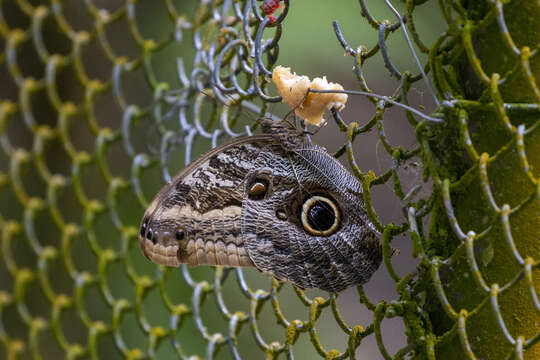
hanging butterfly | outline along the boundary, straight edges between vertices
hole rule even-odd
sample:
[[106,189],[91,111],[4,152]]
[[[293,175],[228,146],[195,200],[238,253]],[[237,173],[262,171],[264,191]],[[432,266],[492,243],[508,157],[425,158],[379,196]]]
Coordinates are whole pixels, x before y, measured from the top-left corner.
[[351,286],[366,283],[381,263],[382,251],[378,232],[368,218],[362,197],[362,184],[323,148],[307,141],[306,137],[285,121],[276,122],[265,118],[262,122],[262,134],[235,139],[231,142],[217,147],[190,164],[158,193],[144,214],[139,231],[139,245],[145,257],[157,264],[176,267],[184,263],[191,265],[251,266],[280,280],[290,282],[301,288],[317,288],[331,292],[339,292]]

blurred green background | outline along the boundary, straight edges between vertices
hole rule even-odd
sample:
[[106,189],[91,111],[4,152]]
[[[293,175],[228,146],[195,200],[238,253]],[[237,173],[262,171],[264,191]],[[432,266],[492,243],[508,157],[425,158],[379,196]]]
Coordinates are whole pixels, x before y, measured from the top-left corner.
[[[30,357],[28,343],[32,341],[25,317],[46,319],[50,327],[38,332],[37,342],[43,359],[64,358],[61,342],[87,344],[93,331],[99,332],[98,320],[107,325],[117,318],[119,332],[99,337],[99,357],[109,359],[122,357],[116,347],[147,350],[153,340],[147,329],[170,328],[171,316],[157,285],[145,292],[135,278],[155,279],[164,276],[155,265],[143,258],[130,232],[130,227],[137,228],[144,209],[132,190],[134,175],[133,159],[129,157],[115,131],[121,130],[124,107],[112,93],[111,78],[118,76],[98,37],[94,36],[82,49],[82,62],[54,68],[51,61],[45,64],[39,52],[41,41],[49,53],[68,55],[74,45],[61,29],[55,12],[60,13],[74,30],[94,31],[97,16],[109,16],[125,6],[125,2],[109,1],[49,3],[1,1],[3,35],[0,39],[0,100],[4,116],[8,104],[20,103],[23,107],[7,117],[0,116],[2,148],[0,152],[0,222],[3,236],[0,269],[0,291],[17,296],[23,301],[5,302],[2,314],[2,332],[27,343],[22,358]],[[377,42],[377,33],[361,15],[358,2],[351,0],[292,0],[288,16],[284,21],[278,63],[310,77],[326,75],[329,81],[338,82],[348,89],[358,89],[351,62],[333,34],[332,21],[338,20],[345,37],[353,48],[364,44],[370,50]],[[182,57],[189,73],[193,55],[191,30],[186,29],[181,43],[173,43],[154,53],[149,64],[122,73],[122,90],[126,103],[149,109],[153,104],[154,93],[143,67],[152,67],[156,82],[168,83],[171,90],[178,87],[176,59]],[[173,27],[163,2],[142,0],[128,3],[136,14],[136,27],[142,37],[161,41],[170,36]],[[129,61],[139,57],[141,50],[125,17],[106,26],[104,34],[113,52]],[[389,155],[380,149],[376,132],[372,131],[354,144],[361,169],[382,173],[392,166]],[[436,1],[430,1],[415,10],[417,31],[428,46],[445,30]],[[374,92],[389,95],[399,86],[399,81],[390,77],[379,54],[366,64],[365,75]],[[370,324],[374,314],[360,304],[355,289],[348,289],[338,299],[339,309],[349,324]],[[64,222],[78,224],[78,231],[66,240],[66,231],[59,231],[54,214],[46,205],[51,196],[51,185],[44,179],[40,160],[51,174],[62,174],[66,183],[58,186],[57,206]],[[186,355],[205,355],[207,343],[200,335],[193,317],[186,316],[176,337]],[[401,205],[390,187],[374,189],[374,206],[382,222],[403,220]],[[318,334],[325,348],[345,349],[348,343],[330,311],[327,307],[318,321]],[[392,142],[409,148],[414,145],[414,134],[400,109],[392,109],[386,121],[387,135]],[[193,289],[184,282],[179,268],[167,272],[166,293],[174,304],[192,305]],[[159,144],[159,136],[150,116],[135,122],[131,142],[143,152]],[[391,301],[395,296],[394,284],[382,266],[365,288],[372,302],[382,300]],[[309,311],[288,284],[279,294],[280,307],[287,319],[308,319]],[[261,335],[267,342],[284,340],[285,329],[279,325],[268,301],[262,308],[258,323]],[[205,301],[201,318],[209,333],[228,333],[228,324],[217,307],[215,296],[209,295]],[[400,70],[418,71],[402,36],[391,36],[388,41],[389,55]],[[223,298],[230,310],[249,311],[249,301],[241,293],[233,269],[224,285]],[[366,123],[373,115],[373,106],[361,97],[350,97],[343,115],[346,122]],[[383,337],[388,350],[393,353],[407,343],[400,317],[383,322]],[[158,162],[153,162],[139,177],[146,199],[150,200],[163,184]],[[246,324],[241,331],[237,346],[243,359],[264,358]],[[343,139],[332,122],[314,137],[314,141],[325,146],[332,152],[343,144]],[[395,259],[395,268],[402,272],[410,271],[417,265],[411,256],[409,240],[404,237],[395,245],[401,252]],[[76,76],[77,66],[82,66],[87,76],[109,84],[107,89],[88,99],[88,88],[82,87]],[[24,106],[24,85],[19,79],[53,79],[54,91],[46,86],[31,92],[28,106]],[[304,333],[293,348],[297,359],[310,359],[319,356]],[[357,349],[358,358],[382,359],[372,334]],[[270,289],[270,280],[251,268],[243,272],[251,288]],[[51,92],[57,93],[62,102],[70,101],[83,111],[65,119],[51,97]],[[372,1],[367,5],[374,16],[394,22],[395,18],[382,1]],[[199,2],[180,0],[170,3],[190,21]],[[419,83],[410,102],[415,106],[433,107],[423,85]],[[193,279],[214,282],[214,270],[209,268],[189,269]],[[172,174],[183,167],[184,151],[180,146],[167,164]],[[29,199],[23,199],[6,179],[19,169],[20,159],[20,184]],[[41,136],[46,147],[43,156],[26,161],[22,152],[13,153],[5,149],[24,149],[29,153],[38,154]],[[402,176],[408,179],[407,189],[421,183],[421,169],[412,169]],[[9,269],[11,259],[19,269],[30,268],[30,280],[14,278]],[[162,344],[155,355],[160,359],[171,358],[176,355],[170,345]],[[199,138],[195,143],[193,158],[209,150],[210,142]],[[9,52],[17,27],[27,33],[14,52]],[[50,138],[39,132],[46,127],[64,129],[68,140],[61,133]],[[44,289],[49,287],[54,294],[67,294],[67,305],[57,298],[53,303]],[[72,261],[78,272],[75,279],[66,270],[66,261]],[[289,110],[277,104],[270,108],[280,118]],[[99,160],[100,141],[107,142],[103,165]],[[37,20],[41,21],[41,39],[31,32]],[[9,242],[7,235],[15,222],[21,226]],[[27,13],[31,6],[45,12],[42,17]],[[58,252],[48,257],[41,250],[48,246]],[[92,132],[97,129],[110,128],[112,141],[102,132]],[[225,347],[218,354],[218,358],[232,358]],[[92,211],[97,205],[112,208],[117,211]],[[308,297],[329,295],[311,289]],[[31,198],[42,199],[43,204],[32,204]],[[127,299],[125,311],[117,299]],[[89,155],[89,162],[79,159],[83,153]],[[403,12],[404,5],[395,1],[395,6]],[[269,39],[274,30],[268,29],[264,37]],[[110,181],[121,177],[127,184]],[[104,165],[112,178],[104,177]],[[422,184],[424,192],[429,192],[429,184]],[[67,260],[63,253],[71,253],[71,260]],[[423,62],[427,55],[417,52]],[[88,322],[97,328],[88,330]]]

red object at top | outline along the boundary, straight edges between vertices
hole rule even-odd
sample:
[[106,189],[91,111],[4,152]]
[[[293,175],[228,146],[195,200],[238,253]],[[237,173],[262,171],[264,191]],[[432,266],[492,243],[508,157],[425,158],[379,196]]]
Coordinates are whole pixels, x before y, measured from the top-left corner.
[[261,4],[260,8],[263,13],[268,16],[269,16],[270,21],[272,24],[275,20],[273,14],[280,6],[280,0],[264,0],[263,4]]

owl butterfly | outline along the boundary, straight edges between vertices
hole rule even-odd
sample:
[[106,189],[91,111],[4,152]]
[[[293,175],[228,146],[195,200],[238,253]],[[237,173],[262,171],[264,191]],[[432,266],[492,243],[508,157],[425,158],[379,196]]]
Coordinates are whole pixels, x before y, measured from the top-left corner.
[[276,122],[266,118],[262,122],[263,134],[236,139],[214,149],[187,166],[157,194],[145,213],[140,226],[139,245],[145,257],[155,263],[175,267],[183,263],[191,265],[251,266],[280,280],[291,282],[301,288],[317,288],[331,292],[339,292],[348,287],[367,282],[381,262],[382,252],[378,233],[368,218],[361,195],[362,184],[323,148],[308,142],[306,138],[285,121]]

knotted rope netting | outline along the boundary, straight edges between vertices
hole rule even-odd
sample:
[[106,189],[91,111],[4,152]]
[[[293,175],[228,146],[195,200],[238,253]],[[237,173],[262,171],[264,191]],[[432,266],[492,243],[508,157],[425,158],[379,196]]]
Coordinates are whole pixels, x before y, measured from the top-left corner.
[[[372,92],[364,73],[365,64],[382,57],[397,90],[388,99],[407,104],[411,87],[424,79],[417,67],[405,72],[394,65],[385,45],[389,37],[402,37],[405,24],[417,50],[427,55],[426,71],[433,82],[438,123],[404,110],[401,117],[415,128],[417,142],[409,149],[393,144],[385,133],[385,115],[392,103],[370,97],[375,115],[359,123],[332,111],[344,142],[334,155],[348,162],[355,175],[362,180],[370,219],[382,234],[385,268],[395,283],[397,298],[374,302],[359,286],[357,307],[373,313],[373,321],[358,323],[340,310],[338,294],[303,291],[248,270],[216,268],[162,268],[145,261],[137,246],[138,223],[146,205],[165,180],[195,157],[229,138],[256,132],[255,121],[242,120],[245,110],[261,117],[267,113],[269,103],[280,102],[267,78],[278,61],[280,38],[287,37],[286,18],[294,9],[294,2],[265,0],[262,12],[260,0],[180,2],[127,1],[102,4],[89,0],[76,5],[54,1],[43,3],[23,1],[0,1],[0,351],[1,358],[160,358],[201,356],[211,358],[309,358],[313,353],[329,359],[361,358],[368,339],[375,338],[380,358],[475,359],[540,359],[539,251],[540,247],[540,54],[540,4],[535,1],[438,1],[447,29],[434,44],[426,45],[415,26],[415,12],[425,1],[404,1],[392,21],[374,17],[366,1],[338,4],[348,6],[372,26],[377,45],[367,49],[333,23],[336,36],[352,63],[359,91]],[[352,144],[374,132],[393,164],[379,174],[360,171]],[[372,188],[390,185],[407,213],[401,224],[382,223],[371,203]],[[417,270],[402,275],[394,268],[391,241],[402,234],[413,243],[413,256],[420,260]],[[420,200],[402,186],[402,169],[421,159],[424,179],[432,182],[432,191]],[[406,345],[394,352],[388,351],[381,328],[384,321],[400,317],[405,327]],[[333,350],[322,331],[331,321],[343,346]],[[163,78],[163,58],[177,66],[177,79]],[[149,13],[161,25],[141,30],[140,23]],[[122,54],[115,49],[125,42],[131,43]],[[183,45],[180,56],[173,50]],[[292,297],[298,306],[289,306]]]

